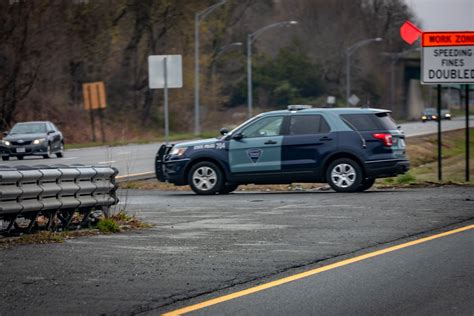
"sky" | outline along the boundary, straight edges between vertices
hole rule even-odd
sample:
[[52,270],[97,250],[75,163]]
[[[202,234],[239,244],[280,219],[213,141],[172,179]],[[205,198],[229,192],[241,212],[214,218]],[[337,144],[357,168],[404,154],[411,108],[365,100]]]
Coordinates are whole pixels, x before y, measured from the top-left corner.
[[416,24],[424,31],[474,31],[474,0],[404,0],[416,15],[421,23],[421,25]]

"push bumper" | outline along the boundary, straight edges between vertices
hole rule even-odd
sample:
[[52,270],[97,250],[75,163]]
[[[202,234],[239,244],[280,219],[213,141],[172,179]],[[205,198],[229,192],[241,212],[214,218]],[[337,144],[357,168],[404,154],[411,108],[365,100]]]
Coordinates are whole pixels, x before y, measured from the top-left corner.
[[410,167],[410,163],[408,160],[394,159],[390,159],[388,160],[366,161],[365,166],[366,175],[369,177],[379,178],[396,176],[397,175],[406,173]]
[[186,185],[187,181],[186,176],[184,172],[186,167],[190,160],[191,159],[171,159],[169,153],[173,147],[173,145],[162,145],[159,150],[156,156],[155,163],[155,172],[157,179],[161,182],[167,182],[172,183],[176,185]]

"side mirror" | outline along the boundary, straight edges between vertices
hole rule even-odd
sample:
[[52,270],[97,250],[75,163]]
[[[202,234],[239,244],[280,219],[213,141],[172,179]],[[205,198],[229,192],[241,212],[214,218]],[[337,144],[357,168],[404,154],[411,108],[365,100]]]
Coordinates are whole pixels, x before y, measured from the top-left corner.
[[9,136],[8,135],[8,131],[4,131],[3,133],[3,137]]
[[52,130],[50,130],[46,133],[49,135],[54,133],[56,131]]
[[228,129],[226,128],[222,128],[220,129],[220,133],[223,137],[224,136],[229,133]]
[[232,135],[232,139],[237,140],[241,140],[244,136],[240,133],[236,133],[238,134]]

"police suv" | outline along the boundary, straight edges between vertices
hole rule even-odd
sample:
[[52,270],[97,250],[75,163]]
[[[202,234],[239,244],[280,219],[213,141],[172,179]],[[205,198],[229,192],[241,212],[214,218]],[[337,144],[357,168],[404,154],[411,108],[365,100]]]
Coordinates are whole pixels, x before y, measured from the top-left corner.
[[405,137],[402,131],[398,128],[387,110],[364,108],[312,108],[308,106],[289,106],[287,110],[268,112],[255,116],[231,131],[221,130],[222,137],[183,143],[175,145],[162,145],[157,154],[155,163],[156,175],[159,181],[174,183],[176,185],[190,185],[193,191],[203,195],[232,193],[240,184],[282,184],[327,182],[337,192],[354,192],[366,190],[372,186],[376,178],[389,177],[405,173],[409,168],[409,162],[405,154]]

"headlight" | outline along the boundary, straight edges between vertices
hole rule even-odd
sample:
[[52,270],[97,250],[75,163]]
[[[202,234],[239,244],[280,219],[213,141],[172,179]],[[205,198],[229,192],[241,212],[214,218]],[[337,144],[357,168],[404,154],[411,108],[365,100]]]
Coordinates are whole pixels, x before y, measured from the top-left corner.
[[445,117],[451,117],[451,114],[447,113],[446,112]]
[[426,119],[428,118],[424,115],[423,114],[422,119]]
[[2,144],[7,145],[5,146],[9,146],[12,144],[10,142],[6,140],[2,140]]
[[434,115],[433,114],[432,119],[437,119],[437,117],[438,116]]
[[179,147],[177,148],[175,147],[171,150],[170,155],[175,156],[180,156],[184,155],[185,151],[186,151],[187,147]]
[[33,144],[37,145],[43,143],[46,139],[44,138],[40,138],[42,139],[35,139],[33,142]]

